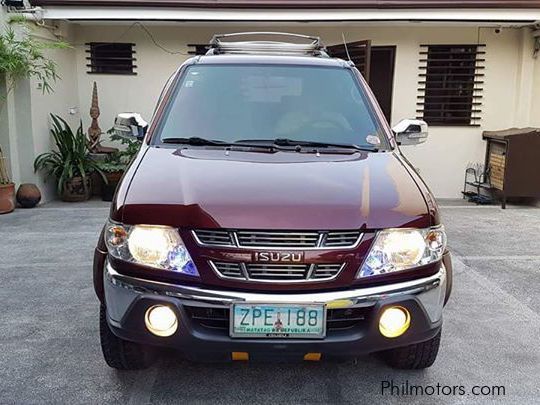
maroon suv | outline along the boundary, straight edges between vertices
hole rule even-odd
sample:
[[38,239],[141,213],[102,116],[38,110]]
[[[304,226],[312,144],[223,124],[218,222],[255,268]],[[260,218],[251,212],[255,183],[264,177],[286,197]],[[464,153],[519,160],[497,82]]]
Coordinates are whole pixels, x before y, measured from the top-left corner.
[[317,38],[295,36],[292,43],[269,41],[232,41],[229,35],[213,37],[209,54],[187,60],[168,81],[149,127],[137,113],[119,114],[114,127],[119,134],[144,139],[142,148],[121,181],[95,252],[94,287],[101,302],[100,321],[102,350],[107,364],[118,369],[144,368],[151,363],[155,346],[175,348],[188,358],[219,360],[295,359],[314,360],[378,352],[391,366],[402,368],[428,368],[437,357],[442,327],[442,310],[451,292],[452,269],[444,232],[432,194],[399,149],[399,145],[422,143],[427,138],[427,124],[418,120],[404,120],[391,130],[363,77],[351,62],[330,58]]

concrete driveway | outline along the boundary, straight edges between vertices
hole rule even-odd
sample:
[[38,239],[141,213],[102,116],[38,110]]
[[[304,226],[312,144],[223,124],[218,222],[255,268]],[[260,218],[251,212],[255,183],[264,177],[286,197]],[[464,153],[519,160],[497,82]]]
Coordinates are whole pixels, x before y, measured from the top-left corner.
[[[164,355],[152,369],[140,372],[117,372],[105,366],[100,351],[98,333],[98,303],[92,288],[91,266],[92,252],[100,229],[108,213],[107,205],[98,201],[73,205],[56,203],[32,210],[18,210],[12,214],[0,216],[0,301],[3,305],[0,317],[0,404],[73,403],[343,403],[431,403],[437,401],[444,403],[539,403],[540,347],[538,340],[540,325],[540,209],[511,207],[504,211],[497,207],[476,207],[444,202],[442,210],[455,263],[455,283],[453,296],[446,309],[442,345],[438,360],[431,369],[416,372],[394,371],[372,357],[360,358],[357,362],[276,364],[233,363],[227,364],[198,364],[186,362],[170,354]],[[425,390],[424,395],[381,395],[382,382],[392,380],[394,386],[421,385]],[[474,386],[488,386],[483,392],[499,391],[499,395],[475,396],[471,391]],[[447,387],[464,385],[464,394]]]

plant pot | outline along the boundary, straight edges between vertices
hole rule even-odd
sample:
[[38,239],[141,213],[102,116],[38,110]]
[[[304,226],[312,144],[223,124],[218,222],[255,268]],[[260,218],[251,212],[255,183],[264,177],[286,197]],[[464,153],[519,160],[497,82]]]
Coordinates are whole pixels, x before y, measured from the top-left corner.
[[34,184],[30,183],[20,184],[16,196],[17,201],[22,208],[33,208],[40,202],[41,198],[41,194],[39,188]]
[[113,200],[118,184],[120,180],[124,173],[123,171],[117,171],[119,172],[105,173],[107,180],[107,184],[103,183],[102,186],[102,200],[109,202]]
[[96,172],[95,172],[91,174],[92,194],[92,196],[101,196],[104,183],[102,177]]
[[80,202],[88,200],[91,196],[91,180],[88,175],[86,178],[86,188],[84,185],[82,177],[74,177],[66,181],[64,185],[63,191],[61,197],[62,200],[68,202]]
[[11,183],[6,185],[0,185],[0,214],[3,214],[11,212],[15,209],[15,183]]

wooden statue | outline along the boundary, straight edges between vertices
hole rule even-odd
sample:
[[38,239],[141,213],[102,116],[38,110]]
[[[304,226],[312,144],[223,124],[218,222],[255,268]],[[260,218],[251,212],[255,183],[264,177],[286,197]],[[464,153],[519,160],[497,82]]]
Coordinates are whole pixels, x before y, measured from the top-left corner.
[[92,119],[90,127],[88,129],[89,144],[89,148],[92,153],[112,153],[118,150],[115,148],[103,147],[100,143],[100,139],[103,132],[99,126],[98,119],[100,115],[100,112],[98,96],[97,84],[94,80],[93,86],[92,99],[90,111],[90,116]]

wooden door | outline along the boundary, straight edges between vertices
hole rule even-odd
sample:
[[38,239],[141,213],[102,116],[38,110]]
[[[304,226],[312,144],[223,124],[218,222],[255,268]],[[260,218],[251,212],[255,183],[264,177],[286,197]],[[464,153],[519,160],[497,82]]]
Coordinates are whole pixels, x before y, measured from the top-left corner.
[[345,45],[341,44],[327,46],[327,50],[330,56],[340,58],[346,60],[351,60],[359,71],[360,71],[367,82],[369,83],[371,62],[371,40],[363,40],[361,41],[350,42]]

